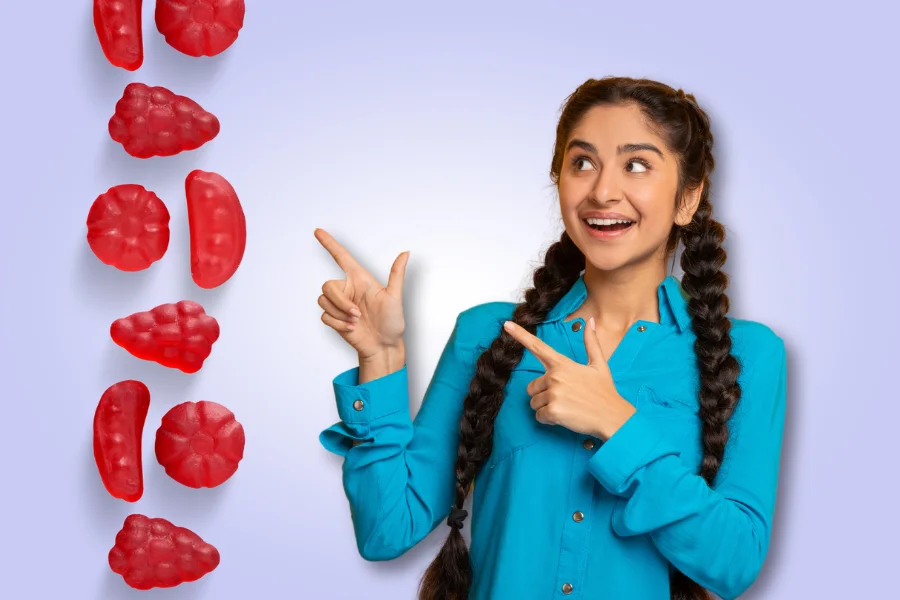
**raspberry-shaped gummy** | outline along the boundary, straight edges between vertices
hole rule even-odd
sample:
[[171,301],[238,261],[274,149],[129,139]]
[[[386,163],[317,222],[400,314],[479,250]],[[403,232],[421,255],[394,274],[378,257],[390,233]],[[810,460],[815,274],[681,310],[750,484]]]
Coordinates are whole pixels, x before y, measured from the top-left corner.
[[143,311],[115,320],[111,325],[110,334],[114,342],[138,358],[156,362],[164,366],[178,369],[186,373],[198,372],[210,354],[213,343],[218,339],[220,332],[218,322],[206,313],[200,304],[186,299],[175,303],[162,304],[148,311]]
[[216,116],[204,109],[192,99],[176,94],[161,86],[151,87],[145,84],[135,82],[127,85],[108,124],[109,133],[112,139],[122,145],[128,154],[143,159],[155,156],[169,156],[196,149],[215,138],[220,130],[220,123]]
[[169,588],[199,579],[219,566],[220,558],[218,550],[195,533],[185,528],[176,526],[167,520],[160,518],[152,518],[139,514],[131,514],[125,520],[122,528],[117,534],[114,547],[108,552],[108,562],[112,571],[122,576],[126,584],[135,589],[146,590],[156,587]]

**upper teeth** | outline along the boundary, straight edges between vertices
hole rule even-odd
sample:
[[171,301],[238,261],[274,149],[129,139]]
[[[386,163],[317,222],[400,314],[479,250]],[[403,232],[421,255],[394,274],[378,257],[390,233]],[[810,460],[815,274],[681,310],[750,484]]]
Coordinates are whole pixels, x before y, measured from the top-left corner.
[[617,223],[631,223],[632,221],[625,219],[609,219],[587,218],[587,222],[592,225],[609,225]]

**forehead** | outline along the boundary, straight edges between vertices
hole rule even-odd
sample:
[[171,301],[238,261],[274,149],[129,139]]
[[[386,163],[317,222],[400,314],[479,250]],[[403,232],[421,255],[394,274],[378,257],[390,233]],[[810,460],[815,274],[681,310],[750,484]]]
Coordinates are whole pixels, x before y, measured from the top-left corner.
[[664,152],[668,150],[663,139],[656,134],[643,114],[634,103],[624,105],[602,105],[593,107],[587,111],[570,133],[569,140],[578,139],[591,143],[601,152],[615,152],[616,147],[621,144],[650,142],[655,144]]

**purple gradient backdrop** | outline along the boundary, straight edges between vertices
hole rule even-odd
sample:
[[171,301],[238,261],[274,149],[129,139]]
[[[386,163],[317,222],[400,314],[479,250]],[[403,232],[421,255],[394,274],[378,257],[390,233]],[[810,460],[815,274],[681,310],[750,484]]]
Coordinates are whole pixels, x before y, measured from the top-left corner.
[[[457,312],[482,301],[514,300],[561,224],[547,174],[559,105],[584,79],[612,74],[652,77],[693,92],[713,117],[719,166],[713,188],[718,217],[727,227],[733,313],[771,325],[787,342],[790,368],[788,424],[772,550],[749,599],[882,597],[895,583],[891,557],[898,532],[895,471],[897,396],[888,379],[895,374],[898,338],[896,257],[896,79],[893,4],[752,3],[690,2],[568,3],[456,2],[449,5],[343,2],[331,9],[300,2],[248,0],[246,26],[232,49],[213,59],[191,59],[168,47],[152,25],[152,2],[144,2],[145,64],[136,74],[113,68],[101,55],[87,2],[6,2],[0,40],[4,236],[0,240],[0,394],[3,400],[0,597],[24,600],[58,597],[77,599],[413,598],[419,577],[449,531],[440,528],[401,559],[369,564],[357,555],[338,459],[319,446],[317,434],[337,419],[330,379],[354,363],[354,352],[320,322],[319,288],[341,274],[311,233],[316,226],[328,229],[382,279],[399,252],[412,250],[405,294],[413,411],[419,404]],[[215,490],[189,490],[169,479],[153,458],[153,436],[163,413],[178,402],[204,399],[225,403],[247,431],[246,457],[234,478]],[[193,97],[222,120],[221,136],[198,151],[164,159],[134,160],[107,137],[106,123],[127,82],[140,81]],[[198,533],[222,552],[220,568],[197,583],[145,593],[130,590],[105,562],[123,518],[132,511],[167,518]],[[166,257],[146,272],[127,275],[104,266],[92,255],[84,239],[87,210],[97,194],[118,183],[140,183],[159,193],[171,210],[173,237]],[[183,179],[194,167],[217,171],[231,180],[244,202],[249,232],[245,259],[237,275],[221,289],[202,291],[190,281]],[[222,335],[202,372],[191,376],[136,360],[110,342],[107,327],[117,317],[185,298],[200,301],[221,323]],[[91,420],[103,389],[126,378],[141,378],[153,393],[144,441],[145,495],[135,506],[113,499],[103,490],[91,455]]]

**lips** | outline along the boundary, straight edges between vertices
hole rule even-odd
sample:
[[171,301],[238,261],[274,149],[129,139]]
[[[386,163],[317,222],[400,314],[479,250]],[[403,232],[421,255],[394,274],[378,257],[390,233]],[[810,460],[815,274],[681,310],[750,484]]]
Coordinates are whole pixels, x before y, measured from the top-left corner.
[[593,238],[603,240],[616,238],[625,234],[635,226],[633,221],[625,226],[621,224],[616,224],[609,226],[605,226],[601,229],[596,228],[588,224],[586,220],[582,220],[583,223],[589,235]]

